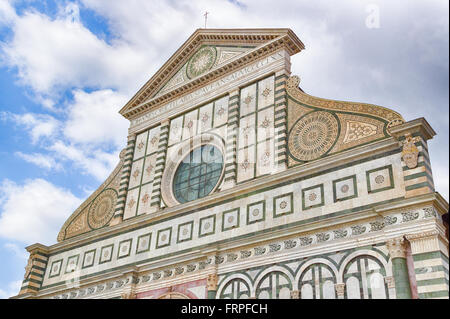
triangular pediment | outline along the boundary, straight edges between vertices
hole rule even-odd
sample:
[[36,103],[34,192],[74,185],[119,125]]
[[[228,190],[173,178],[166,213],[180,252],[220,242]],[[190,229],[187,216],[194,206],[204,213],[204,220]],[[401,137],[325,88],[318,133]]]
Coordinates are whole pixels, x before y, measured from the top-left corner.
[[133,97],[119,112],[128,119],[138,115],[153,105],[169,100],[175,95],[179,95],[216,77],[222,76],[235,68],[245,64],[250,59],[254,59],[278,47],[284,47],[292,55],[301,51],[305,46],[290,29],[198,29],[191,36]]

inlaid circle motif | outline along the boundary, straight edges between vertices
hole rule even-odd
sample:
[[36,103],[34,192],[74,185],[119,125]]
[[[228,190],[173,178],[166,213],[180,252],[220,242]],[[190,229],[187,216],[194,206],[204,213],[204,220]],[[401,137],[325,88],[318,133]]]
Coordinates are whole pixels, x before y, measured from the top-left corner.
[[300,161],[308,161],[316,159],[327,153],[334,144],[338,136],[339,127],[338,125],[338,121],[331,113],[323,111],[318,111],[309,113],[301,118],[295,123],[290,132],[288,145],[291,155],[296,159]]
[[186,70],[187,76],[191,79],[200,75],[204,73],[210,69],[214,64],[216,59],[217,53],[215,48],[207,46],[202,48],[192,57],[188,63]]
[[89,209],[88,216],[88,223],[91,228],[96,229],[102,227],[108,223],[112,217],[114,213],[114,208],[117,198],[117,194],[115,190],[111,189],[106,189],[97,197],[91,205]]
[[381,184],[383,183],[385,179],[383,175],[379,175],[375,177],[375,181],[377,184]]

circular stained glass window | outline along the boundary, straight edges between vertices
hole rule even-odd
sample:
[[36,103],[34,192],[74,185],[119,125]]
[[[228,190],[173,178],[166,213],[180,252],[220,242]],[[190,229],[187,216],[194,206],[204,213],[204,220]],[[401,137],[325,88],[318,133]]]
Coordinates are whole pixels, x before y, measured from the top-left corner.
[[183,203],[207,196],[214,189],[218,182],[222,173],[223,165],[223,156],[220,150],[216,147],[212,145],[204,145],[193,150],[190,154],[185,157],[179,165],[175,173],[173,185],[173,191],[176,199],[181,203]]

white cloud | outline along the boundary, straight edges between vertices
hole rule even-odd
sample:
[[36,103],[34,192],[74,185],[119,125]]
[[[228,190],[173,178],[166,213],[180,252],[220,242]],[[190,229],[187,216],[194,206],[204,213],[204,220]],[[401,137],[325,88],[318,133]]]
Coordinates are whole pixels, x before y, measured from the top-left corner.
[[39,153],[25,154],[21,152],[16,152],[15,155],[30,163],[34,164],[42,168],[49,170],[58,171],[62,169],[61,163],[57,163],[53,157]]
[[36,93],[50,96],[55,95],[61,90],[72,87],[127,88],[135,86],[135,76],[149,64],[148,54],[135,48],[131,48],[125,43],[117,41],[111,45],[100,39],[88,29],[79,21],[78,6],[70,2],[54,19],[37,11],[29,10],[17,17],[11,27],[13,34],[12,40],[2,44],[3,58],[3,64],[17,68],[19,78],[22,83],[31,87]]
[[27,113],[23,114],[17,114],[2,112],[0,116],[4,119],[9,119],[28,130],[33,144],[37,143],[41,137],[52,138],[57,131],[60,124],[58,120],[51,116],[50,115],[42,114]]
[[10,24],[15,20],[16,16],[15,10],[14,9],[11,5],[11,1],[5,0],[0,0],[0,26],[3,24]]
[[39,242],[46,245],[54,243],[58,232],[63,223],[78,206],[82,202],[68,190],[56,186],[43,179],[34,179],[32,180],[27,180],[24,184],[20,185],[8,180],[3,180],[0,186],[0,237],[28,244]]
[[129,123],[118,112],[122,106],[126,103],[127,99],[124,95],[108,90],[95,91],[91,93],[87,93],[81,90],[76,90],[73,92],[74,100],[68,107],[68,119],[65,123],[64,132],[65,136],[75,143],[89,143],[104,144],[110,142],[119,147],[123,147],[126,143],[127,130]]
[[13,296],[17,295],[19,292],[22,284],[22,280],[16,280],[18,281],[13,281],[8,284],[6,289],[0,289],[0,299],[6,299]]
[[119,161],[118,152],[113,154],[93,148],[88,148],[85,146],[77,146],[65,143],[61,141],[58,141],[51,145],[48,149],[56,153],[56,154],[61,160],[70,161],[78,168],[84,172],[93,176],[97,179],[101,181],[107,178]]

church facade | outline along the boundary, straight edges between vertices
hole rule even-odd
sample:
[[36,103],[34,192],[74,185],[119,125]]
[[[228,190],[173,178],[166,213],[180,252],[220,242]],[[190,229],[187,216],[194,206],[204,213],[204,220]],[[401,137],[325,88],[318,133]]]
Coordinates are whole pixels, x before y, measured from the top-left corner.
[[407,121],[395,111],[375,105],[329,100],[308,95],[300,87],[300,78],[291,74],[290,57],[304,49],[304,45],[290,29],[198,29],[119,112],[130,121],[128,144],[120,154],[119,164],[107,179],[64,223],[54,246],[35,244],[27,247],[30,256],[18,298],[80,299],[87,298],[129,298],[338,299],[448,298],[448,204],[434,189],[427,141],[436,134],[424,118]]

